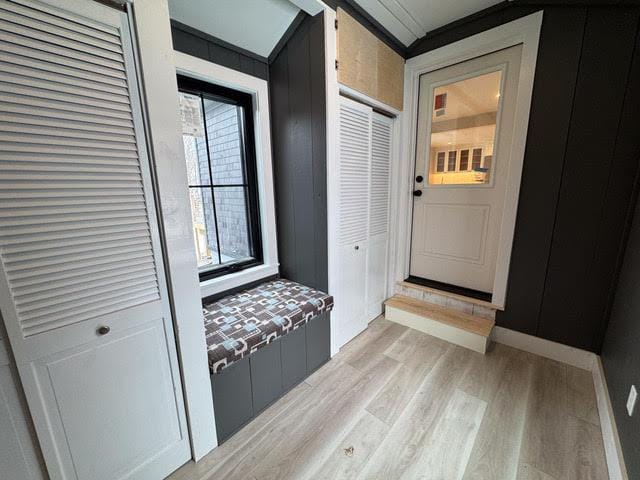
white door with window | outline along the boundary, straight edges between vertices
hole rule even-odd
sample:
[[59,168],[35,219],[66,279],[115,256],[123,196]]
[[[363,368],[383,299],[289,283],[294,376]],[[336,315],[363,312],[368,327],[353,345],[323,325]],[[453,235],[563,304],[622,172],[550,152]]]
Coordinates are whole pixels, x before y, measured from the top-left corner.
[[421,75],[419,83],[419,98],[410,271],[412,276],[489,293],[493,288],[510,162],[509,155],[512,139],[522,46],[518,45]]
[[0,41],[1,121],[0,137],[0,306],[48,472],[52,479],[98,480],[163,478],[191,458],[179,370],[143,126],[128,19],[126,13],[99,3],[80,0],[35,1],[0,0]]

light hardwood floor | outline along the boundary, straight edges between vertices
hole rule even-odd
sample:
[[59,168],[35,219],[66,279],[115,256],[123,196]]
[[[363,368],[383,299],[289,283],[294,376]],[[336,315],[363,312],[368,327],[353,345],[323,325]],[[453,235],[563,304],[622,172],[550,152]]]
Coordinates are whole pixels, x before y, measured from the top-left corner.
[[256,479],[393,479],[450,480],[460,479],[585,480],[603,480],[608,478],[591,373],[494,343],[485,356],[450,344],[422,333],[379,318],[329,362],[198,463],[189,462],[171,476],[171,480]]

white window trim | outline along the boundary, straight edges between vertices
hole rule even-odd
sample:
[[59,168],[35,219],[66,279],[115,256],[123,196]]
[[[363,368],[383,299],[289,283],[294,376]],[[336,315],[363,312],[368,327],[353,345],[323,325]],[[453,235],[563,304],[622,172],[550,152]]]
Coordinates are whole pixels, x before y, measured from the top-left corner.
[[205,297],[247,284],[278,273],[279,269],[277,246],[274,193],[271,149],[269,99],[268,83],[264,80],[180,52],[174,51],[174,62],[177,73],[203,81],[251,94],[254,100],[256,161],[257,170],[260,219],[263,250],[263,264],[233,273],[213,278],[200,283],[201,297]]
[[414,155],[416,142],[417,103],[419,88],[419,79],[421,74],[439,69],[519,44],[523,45],[516,103],[515,125],[510,155],[511,159],[505,202],[493,290],[491,303],[501,310],[505,308],[509,266],[514,235],[521,176],[522,172],[535,70],[543,12],[540,11],[409,59],[405,65],[404,103],[405,107],[401,141],[402,149],[397,182],[392,185],[392,197],[398,198],[398,203],[393,206],[391,215],[395,222],[390,231],[398,233],[392,241],[396,262],[392,267],[391,278],[396,282],[404,280],[409,274],[412,210],[411,206],[415,160]]

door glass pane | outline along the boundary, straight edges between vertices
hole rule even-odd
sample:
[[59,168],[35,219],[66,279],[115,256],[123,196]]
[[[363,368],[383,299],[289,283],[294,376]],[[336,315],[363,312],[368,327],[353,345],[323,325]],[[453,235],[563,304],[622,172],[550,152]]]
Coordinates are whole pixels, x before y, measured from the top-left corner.
[[428,161],[428,174],[429,184],[436,185],[483,184],[489,183],[491,174],[492,161],[496,130],[496,122],[500,105],[501,70],[439,86],[432,90],[431,115],[431,130],[428,136],[429,144],[427,149]]

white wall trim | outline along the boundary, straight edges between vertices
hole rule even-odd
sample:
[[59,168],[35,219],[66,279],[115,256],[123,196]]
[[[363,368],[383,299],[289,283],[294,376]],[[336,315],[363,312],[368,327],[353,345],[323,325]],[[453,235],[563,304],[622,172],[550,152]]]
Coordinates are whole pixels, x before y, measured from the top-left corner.
[[397,118],[401,115],[401,111],[360,92],[339,82],[339,92],[347,97],[368,105],[373,108],[384,112]]
[[628,477],[623,455],[609,393],[604,374],[601,359],[597,356],[593,371],[593,375],[598,409],[609,476],[609,480],[628,480]]
[[566,364],[589,371],[593,371],[597,357],[594,353],[555,342],[502,327],[495,326],[493,331],[492,338],[495,342],[499,343]]
[[579,368],[590,371],[593,377],[595,391],[608,471],[610,480],[628,480],[625,464],[610,398],[600,357],[594,353],[501,327],[496,326],[493,331],[492,338],[495,342],[499,343]]
[[513,136],[507,184],[493,290],[492,303],[501,308],[505,306],[509,266],[514,235],[521,176],[523,165],[531,100],[543,12],[541,11],[409,59],[405,65],[404,114],[400,176],[395,195],[400,199],[397,210],[391,214],[398,216],[397,241],[397,262],[395,268],[395,281],[402,281],[409,275],[410,249],[410,234],[412,218],[412,191],[417,122],[417,104],[420,75],[467,60],[519,44],[523,44]]
[[193,458],[198,460],[217,446],[217,439],[207,356],[203,317],[192,229],[186,165],[181,135],[176,76],[174,67],[169,14],[167,0],[135,0],[133,7],[133,22],[136,32],[146,122],[149,130],[148,144],[155,171],[156,191],[164,241],[168,286],[172,305],[186,410]]
[[275,201],[273,180],[269,96],[268,84],[265,80],[230,69],[205,60],[176,51],[173,51],[173,57],[176,71],[183,75],[251,94],[254,100],[256,160],[257,170],[259,204],[263,250],[263,265],[200,283],[201,296],[205,297],[258,280],[267,276],[277,274],[279,265],[278,260],[275,212]]
[[[334,27],[337,12],[325,5],[324,12],[325,60],[326,115],[326,158],[327,180],[327,236],[328,266],[328,293],[334,294],[336,287],[336,277],[332,274],[338,267],[338,238],[339,230],[338,217],[329,213],[337,210],[337,197],[339,190],[339,178],[335,174],[338,170],[338,146],[336,121],[339,117],[339,87],[335,65],[337,50],[336,31]],[[331,315],[331,344],[330,349],[332,358],[339,350],[338,326],[336,315]]]

